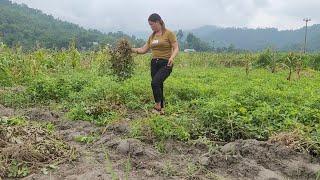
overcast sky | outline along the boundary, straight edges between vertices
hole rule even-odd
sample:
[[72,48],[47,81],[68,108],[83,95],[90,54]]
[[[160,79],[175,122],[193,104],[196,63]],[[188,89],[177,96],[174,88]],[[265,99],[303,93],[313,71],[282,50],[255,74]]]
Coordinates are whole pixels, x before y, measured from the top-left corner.
[[87,28],[92,28],[104,31],[116,31],[120,30],[125,32],[144,31],[149,30],[147,19],[151,13],[156,12],[160,14],[166,23],[167,27],[172,30],[183,29],[191,29],[206,25],[215,25],[225,27],[248,27],[252,28],[263,27],[274,27],[280,29],[293,29],[300,28],[304,24],[302,20],[305,17],[313,18],[311,24],[320,23],[320,0],[225,0],[13,0],[13,2],[22,3],[26,4],[30,7],[39,9],[60,19],[75,23]]

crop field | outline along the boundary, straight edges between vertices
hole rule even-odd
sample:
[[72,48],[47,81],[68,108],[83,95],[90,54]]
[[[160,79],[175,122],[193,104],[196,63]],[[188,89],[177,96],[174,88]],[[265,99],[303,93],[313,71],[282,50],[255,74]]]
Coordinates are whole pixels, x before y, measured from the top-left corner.
[[172,74],[164,83],[166,101],[165,115],[158,115],[151,112],[154,103],[151,89],[150,64],[151,55],[129,55],[135,62],[127,66],[115,66],[115,52],[104,48],[94,51],[86,51],[80,52],[73,46],[63,51],[40,49],[24,53],[20,48],[9,48],[2,44],[0,53],[0,177],[5,178],[23,177],[47,180],[49,176],[56,179],[187,179],[241,179],[261,178],[296,179],[320,179],[320,54],[279,53],[269,49],[258,53],[180,53],[175,60]]

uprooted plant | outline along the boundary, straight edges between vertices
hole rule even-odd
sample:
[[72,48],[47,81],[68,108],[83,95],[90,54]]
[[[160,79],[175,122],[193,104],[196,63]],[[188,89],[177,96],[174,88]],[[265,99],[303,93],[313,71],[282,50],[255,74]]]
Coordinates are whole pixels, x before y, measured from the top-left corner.
[[0,177],[7,177],[16,178],[23,177],[42,168],[44,168],[59,164],[66,161],[75,159],[77,156],[75,149],[64,142],[53,134],[46,126],[42,126],[37,123],[29,122],[26,121],[22,118],[0,118]]
[[134,67],[134,62],[133,58],[131,54],[131,47],[127,39],[121,39],[117,44],[115,47],[111,48],[109,52],[111,56],[110,63],[111,61],[111,68],[113,72],[118,78],[121,81],[125,80],[129,78],[133,75]]

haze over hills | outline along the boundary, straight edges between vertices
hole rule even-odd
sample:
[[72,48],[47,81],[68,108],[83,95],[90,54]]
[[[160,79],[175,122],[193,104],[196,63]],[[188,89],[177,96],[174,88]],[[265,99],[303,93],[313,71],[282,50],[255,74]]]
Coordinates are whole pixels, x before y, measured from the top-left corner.
[[[0,32],[3,40],[7,45],[12,46],[16,44],[20,44],[24,47],[30,48],[34,47],[37,42],[47,48],[55,48],[68,47],[70,40],[76,39],[78,47],[91,48],[94,42],[101,44],[113,44],[121,37],[126,37],[136,46],[140,46],[145,42],[141,38],[146,40],[152,30],[137,32],[131,32],[127,31],[121,32],[103,32],[96,30],[86,29],[76,24],[60,20],[39,10],[31,8],[25,5],[17,4],[13,3],[8,0],[0,0]],[[262,50],[271,46],[283,51],[297,50],[301,50],[303,46],[305,29],[303,28],[292,30],[279,30],[275,28],[262,28],[258,29],[246,28],[224,28],[212,25],[208,25],[193,29],[183,29],[182,41],[186,41],[188,33],[192,33],[202,41],[215,48],[232,46],[238,49],[257,51]],[[308,50],[313,51],[320,51],[320,25],[316,24],[308,27]],[[170,29],[177,32],[179,29]],[[182,46],[181,47],[186,48],[189,46]],[[202,48],[207,50],[212,48]]]
[[[203,41],[207,42],[214,45],[216,47],[227,47],[231,45],[235,45],[235,48],[255,51],[262,50],[266,48],[271,47],[284,51],[288,51],[292,50],[297,51],[303,48],[305,33],[305,26],[295,30],[279,30],[275,28],[259,28],[255,29],[251,28],[224,28],[216,26],[208,25],[197,28],[189,30],[183,30],[184,40],[188,33],[192,33]],[[308,27],[307,49],[311,51],[320,51],[320,24],[316,24]],[[134,35],[140,38],[146,39],[150,32],[135,32]]]
[[[238,48],[252,50],[260,50],[270,46],[274,47],[281,50],[299,50],[303,47],[305,32],[305,27],[295,30],[279,30],[275,28],[256,29],[242,28],[221,28],[214,26],[204,26],[190,31],[203,40],[209,41],[214,41],[217,46],[223,46],[231,44]],[[308,49],[313,51],[320,50],[320,44],[318,43],[320,40],[320,25],[316,24],[308,28]]]

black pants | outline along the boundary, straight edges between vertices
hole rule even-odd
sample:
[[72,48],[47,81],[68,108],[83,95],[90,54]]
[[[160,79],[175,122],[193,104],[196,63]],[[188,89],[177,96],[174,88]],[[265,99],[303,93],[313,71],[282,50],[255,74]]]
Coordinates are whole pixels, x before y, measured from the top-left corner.
[[161,103],[161,108],[165,107],[164,106],[164,98],[165,100],[163,93],[163,84],[167,77],[171,74],[172,70],[172,65],[171,67],[167,66],[168,64],[168,60],[164,59],[152,59],[151,62],[151,74],[152,80],[151,84],[153,92],[155,102],[157,103]]

